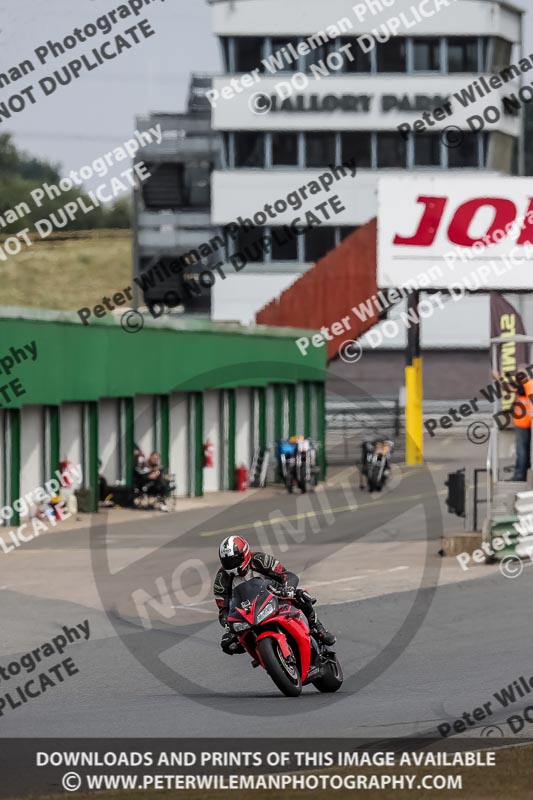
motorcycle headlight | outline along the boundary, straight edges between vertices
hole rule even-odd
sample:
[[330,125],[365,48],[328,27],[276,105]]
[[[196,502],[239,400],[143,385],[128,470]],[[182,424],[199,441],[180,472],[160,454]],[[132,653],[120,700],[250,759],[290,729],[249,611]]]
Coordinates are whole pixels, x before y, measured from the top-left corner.
[[269,616],[275,612],[275,605],[271,600],[265,607],[265,608],[260,611],[257,616],[257,622],[260,623]]
[[239,632],[241,632],[251,627],[247,622],[236,622],[238,623],[233,623],[233,627],[234,631]]

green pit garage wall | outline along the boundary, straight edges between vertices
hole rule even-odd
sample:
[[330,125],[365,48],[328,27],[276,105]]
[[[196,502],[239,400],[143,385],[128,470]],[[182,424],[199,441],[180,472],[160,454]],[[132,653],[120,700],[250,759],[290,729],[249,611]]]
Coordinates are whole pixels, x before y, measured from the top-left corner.
[[[144,328],[133,334],[122,329],[120,317],[110,316],[84,327],[76,313],[0,308],[0,357],[35,340],[38,358],[15,365],[10,375],[0,374],[1,385],[18,378],[27,393],[7,403],[0,397],[0,506],[9,505],[18,497],[36,489],[52,476],[61,457],[83,466],[84,487],[98,487],[98,459],[109,485],[117,481],[131,482],[134,442],[147,454],[157,449],[176,478],[178,496],[197,496],[207,492],[234,488],[234,467],[243,463],[249,468],[255,447],[271,447],[280,437],[300,433],[318,440],[322,479],[325,475],[325,406],[326,348],[312,348],[304,358],[295,344],[295,339],[314,332],[286,328],[250,327],[203,322],[144,317]],[[203,447],[208,438],[214,446],[214,467],[203,468]]]

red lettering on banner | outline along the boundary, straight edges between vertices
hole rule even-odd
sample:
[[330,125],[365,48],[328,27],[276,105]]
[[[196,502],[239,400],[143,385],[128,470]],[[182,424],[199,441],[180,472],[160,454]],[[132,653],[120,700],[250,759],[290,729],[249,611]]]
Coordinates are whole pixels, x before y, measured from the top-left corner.
[[[465,247],[471,247],[477,243],[484,243],[484,237],[491,239],[495,232],[505,230],[506,226],[515,220],[517,211],[516,207],[513,201],[501,198],[478,198],[463,203],[456,211],[448,229],[448,238],[454,244]],[[469,229],[473,219],[478,210],[487,206],[493,208],[495,212],[493,221],[484,235],[475,239],[469,235]]]
[[531,243],[533,243],[533,198],[529,198],[529,206],[526,215],[525,220],[518,239],[517,244],[521,245]]
[[[501,241],[501,236],[497,239],[493,238],[495,233],[502,231],[505,235],[509,234],[508,226],[517,219],[517,205],[509,198],[483,197],[466,201],[459,206],[453,215],[447,233],[449,241],[455,245],[470,248],[479,243],[486,245]],[[392,244],[423,247],[430,247],[434,242],[443,218],[445,208],[448,198],[440,196],[417,196],[417,203],[421,203],[425,206],[415,234],[407,238],[396,233]],[[474,239],[469,232],[476,213],[484,207],[493,208],[494,217],[486,232]],[[533,198],[529,197],[529,206],[517,241],[517,245],[533,244]]]
[[416,233],[411,237],[402,237],[397,234],[394,238],[393,243],[397,245],[403,245],[428,247],[432,245],[435,239],[443,214],[447,199],[446,197],[418,196],[417,202],[425,204],[425,208]]

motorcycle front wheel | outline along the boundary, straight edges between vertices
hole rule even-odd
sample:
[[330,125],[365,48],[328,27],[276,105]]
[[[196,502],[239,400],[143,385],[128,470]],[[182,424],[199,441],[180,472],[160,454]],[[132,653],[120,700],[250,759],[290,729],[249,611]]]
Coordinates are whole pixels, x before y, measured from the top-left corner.
[[271,637],[267,637],[259,642],[257,646],[264,664],[267,672],[275,684],[285,696],[300,696],[302,689],[302,684],[300,675],[297,666],[287,661],[283,654],[277,641]]

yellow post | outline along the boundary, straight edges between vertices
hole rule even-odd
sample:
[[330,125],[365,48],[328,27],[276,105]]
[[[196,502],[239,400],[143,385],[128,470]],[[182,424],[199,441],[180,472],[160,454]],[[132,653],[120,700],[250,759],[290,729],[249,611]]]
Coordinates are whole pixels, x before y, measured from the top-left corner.
[[416,428],[417,434],[416,438],[417,458],[417,463],[423,463],[424,459],[423,425],[423,385],[422,362],[422,357],[418,356],[413,359],[413,365],[417,372],[417,395],[416,418]]
[[405,415],[406,431],[406,462],[409,466],[423,463],[423,429],[422,406],[422,365],[420,357],[415,357],[412,365],[405,368],[406,399]]
[[414,291],[408,295],[408,309],[410,316],[410,323],[407,330],[407,364],[405,370],[406,402],[405,413],[406,443],[406,465],[415,465],[423,463],[423,405],[422,364],[420,344],[420,321],[418,310],[420,291]]

